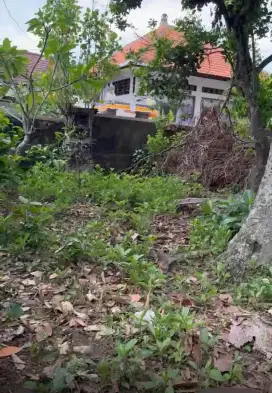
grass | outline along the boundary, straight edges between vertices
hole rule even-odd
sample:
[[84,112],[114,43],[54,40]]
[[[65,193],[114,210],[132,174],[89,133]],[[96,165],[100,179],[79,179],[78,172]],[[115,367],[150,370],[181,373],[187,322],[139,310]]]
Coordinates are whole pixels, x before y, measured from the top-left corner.
[[[30,316],[25,318],[27,326],[46,320],[53,326],[53,335],[45,338],[46,348],[32,338],[32,348],[38,368],[36,381],[31,372],[22,371],[27,385],[43,393],[61,392],[68,387],[76,392],[86,381],[95,391],[108,392],[139,391],[172,393],[179,389],[197,389],[201,387],[233,386],[243,382],[243,348],[238,352],[224,346],[219,336],[230,322],[230,315],[225,315],[225,305],[214,306],[222,294],[232,294],[230,303],[245,305],[252,310],[261,307],[272,298],[272,271],[262,270],[255,276],[256,267],[252,266],[248,280],[239,287],[233,287],[223,264],[214,262],[214,258],[226,247],[228,241],[239,228],[251,205],[252,199],[247,195],[204,205],[199,216],[189,220],[189,242],[180,251],[188,255],[186,261],[169,275],[163,274],[149,254],[157,235],[151,228],[154,216],[174,214],[177,201],[188,196],[201,196],[205,194],[201,186],[195,183],[187,183],[175,177],[144,177],[106,172],[98,168],[92,173],[79,173],[61,171],[39,163],[22,177],[12,198],[6,197],[6,191],[2,192],[1,208],[4,212],[0,220],[0,246],[4,257],[1,296],[5,328],[10,329],[10,324],[19,324],[25,313],[19,302],[20,296],[40,299],[42,303],[29,310]],[[44,380],[44,364],[41,360],[44,349],[52,353],[56,352],[62,363],[56,363]],[[219,369],[215,359],[222,356],[218,348],[228,352],[231,359],[226,370]],[[105,352],[97,357],[94,350],[88,347],[90,340]],[[73,342],[79,330],[83,341],[76,346]],[[71,303],[70,311],[63,312],[62,302]],[[25,363],[31,365],[29,353],[25,348]],[[55,296],[62,296],[59,305],[55,309]],[[65,342],[70,349],[64,353],[60,349]],[[72,330],[71,337],[67,338],[67,325]],[[80,356],[74,353],[76,347],[81,348]],[[164,245],[174,249],[173,243]],[[82,350],[89,348],[88,355]]]

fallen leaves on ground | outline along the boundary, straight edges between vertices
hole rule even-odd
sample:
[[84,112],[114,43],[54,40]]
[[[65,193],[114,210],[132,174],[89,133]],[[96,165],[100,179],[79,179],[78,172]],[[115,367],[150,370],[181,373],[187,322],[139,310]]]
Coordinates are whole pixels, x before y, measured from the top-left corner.
[[232,353],[226,353],[218,352],[216,350],[216,354],[214,356],[214,361],[213,363],[215,368],[216,368],[221,372],[227,372],[231,369],[233,361],[233,357]]
[[72,304],[70,304],[72,303],[68,301],[64,301],[60,303],[60,311],[65,315],[67,315],[73,313],[74,309]]
[[50,324],[48,323],[43,323],[39,325],[38,325],[36,329],[36,338],[37,342],[40,342],[51,336],[52,336],[52,328]]
[[189,307],[194,305],[193,301],[190,299],[181,294],[174,292],[172,292],[168,294],[168,297],[174,302],[179,304],[180,306]]
[[21,348],[14,346],[6,346],[8,347],[4,347],[0,349],[0,358],[5,357],[11,356],[11,355],[16,353],[20,351],[21,349]]
[[272,340],[272,326],[264,321],[257,315],[240,320],[239,319],[232,321],[231,328],[228,337],[228,342],[233,345],[237,348],[241,348],[248,343],[253,343],[253,348],[260,351],[265,354],[268,358],[272,358],[272,350],[271,346]]
[[220,300],[224,306],[230,306],[232,303],[233,302],[232,297],[230,294],[220,294],[219,297]]
[[25,362],[18,357],[14,352],[12,355],[11,353],[11,357],[15,366],[15,368],[19,370],[23,370],[26,366]]

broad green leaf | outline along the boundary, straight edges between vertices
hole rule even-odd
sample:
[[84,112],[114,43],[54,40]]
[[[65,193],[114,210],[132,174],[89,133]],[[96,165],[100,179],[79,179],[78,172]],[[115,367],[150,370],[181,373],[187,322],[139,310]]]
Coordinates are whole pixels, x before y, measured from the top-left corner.
[[24,313],[24,312],[19,304],[12,304],[7,314],[10,318],[20,318]]
[[178,373],[179,375],[179,370],[177,369],[169,369],[167,372],[167,373],[170,378],[173,378],[177,377]]
[[200,331],[200,341],[205,344],[209,342],[209,334],[207,328],[201,328]]
[[26,389],[28,389],[32,391],[33,389],[33,391],[37,391],[37,387],[38,387],[36,382],[32,381],[26,381],[25,383],[24,381],[23,387]]
[[131,340],[127,343],[125,345],[126,352],[128,352],[136,345],[137,341],[137,339],[133,339]]
[[174,393],[174,388],[172,386],[168,386],[165,391],[165,393]]
[[155,388],[158,384],[158,382],[156,381],[147,381],[149,382],[144,382],[143,387],[144,385],[144,388],[148,390],[151,389]]
[[224,376],[222,374],[218,369],[214,368],[210,370],[209,373],[210,378],[214,380],[215,381],[220,382],[224,382],[225,380]]

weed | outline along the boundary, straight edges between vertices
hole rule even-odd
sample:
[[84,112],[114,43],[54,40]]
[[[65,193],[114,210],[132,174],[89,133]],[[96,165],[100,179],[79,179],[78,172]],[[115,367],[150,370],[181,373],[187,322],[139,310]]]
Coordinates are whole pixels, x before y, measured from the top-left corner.
[[202,205],[201,208],[202,215],[192,220],[191,225],[189,246],[191,250],[204,250],[208,253],[214,256],[219,255],[226,247],[229,240],[237,233],[241,226],[243,221],[250,211],[254,198],[252,192],[247,191],[240,195],[235,197],[231,196],[226,200],[217,200],[213,202],[210,200]]

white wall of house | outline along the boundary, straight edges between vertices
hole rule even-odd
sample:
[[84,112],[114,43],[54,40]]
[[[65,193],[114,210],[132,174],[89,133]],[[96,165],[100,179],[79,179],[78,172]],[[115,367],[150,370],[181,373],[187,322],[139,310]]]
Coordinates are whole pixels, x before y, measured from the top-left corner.
[[[225,94],[230,86],[230,81],[219,80],[215,79],[196,76],[189,77],[189,85],[195,86],[194,91],[191,91],[191,95],[194,99],[187,98],[186,101],[187,107],[194,105],[192,109],[194,120],[198,119],[201,113],[203,105],[208,106],[214,103],[225,101]],[[113,96],[109,92],[108,86],[104,88],[101,97],[105,101],[110,101],[114,103],[124,103],[130,105],[132,109],[135,105],[152,106],[153,99],[149,96],[137,96],[137,92],[139,87],[139,79],[134,77],[131,70],[129,68],[120,69],[119,73],[109,84],[130,78],[129,87],[129,93],[127,94]],[[183,109],[180,109],[177,114],[177,122],[179,122],[180,116]],[[212,89],[216,89],[211,92],[203,91],[203,90]],[[220,91],[218,95],[216,90]]]

